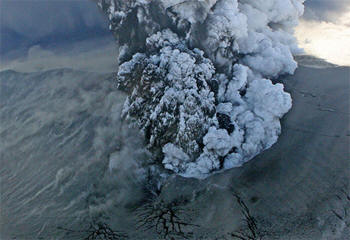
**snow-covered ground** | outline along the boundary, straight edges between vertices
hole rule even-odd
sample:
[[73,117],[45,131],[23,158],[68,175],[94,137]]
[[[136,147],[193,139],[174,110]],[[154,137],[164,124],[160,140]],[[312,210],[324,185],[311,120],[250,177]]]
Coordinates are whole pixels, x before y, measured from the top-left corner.
[[[111,87],[111,75],[64,69],[33,73],[20,73],[12,71],[0,72],[1,100],[0,114],[1,120],[0,170],[1,178],[1,239],[48,239],[52,237],[60,239],[75,239],[57,227],[85,230],[92,221],[104,221],[117,230],[125,230],[132,239],[154,239],[153,231],[136,231],[135,207],[140,206],[149,196],[145,193],[144,168],[139,166],[151,159],[143,150],[143,144],[136,132],[128,130],[119,120],[125,96]],[[175,177],[167,179],[163,186],[160,198],[169,201],[183,198],[183,206],[192,217],[192,222],[201,226],[193,229],[199,235],[207,235],[209,239],[237,229],[241,223],[240,211],[232,195],[232,191],[239,192],[249,206],[253,215],[257,217],[259,225],[270,234],[266,239],[347,239],[348,227],[332,213],[333,209],[341,214],[346,203],[343,198],[339,200],[336,195],[342,196],[341,190],[349,191],[349,82],[350,68],[340,67],[313,68],[300,66],[294,76],[287,77],[283,83],[294,99],[293,108],[282,121],[282,135],[274,146],[241,167],[216,174],[204,180]]]

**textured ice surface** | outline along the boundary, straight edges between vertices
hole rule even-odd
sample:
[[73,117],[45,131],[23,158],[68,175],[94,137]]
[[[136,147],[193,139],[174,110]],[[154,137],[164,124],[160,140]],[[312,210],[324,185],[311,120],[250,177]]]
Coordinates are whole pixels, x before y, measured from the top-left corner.
[[100,0],[99,5],[108,14],[110,21],[110,28],[114,33],[120,48],[119,60],[120,64],[117,80],[118,86],[128,92],[129,96],[124,105],[123,116],[138,127],[143,130],[149,148],[154,155],[166,168],[186,177],[203,178],[218,170],[238,167],[275,143],[281,131],[280,119],[292,106],[290,95],[283,90],[283,85],[274,83],[273,80],[283,74],[292,74],[297,66],[292,54],[299,52],[292,32],[303,12],[303,0],[153,0],[149,1],[137,0]]

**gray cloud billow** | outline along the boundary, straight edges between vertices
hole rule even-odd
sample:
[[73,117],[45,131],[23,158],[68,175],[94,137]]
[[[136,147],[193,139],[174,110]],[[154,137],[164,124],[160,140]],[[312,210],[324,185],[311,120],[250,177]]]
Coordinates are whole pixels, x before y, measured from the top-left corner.
[[284,86],[273,80],[285,74],[293,74],[297,66],[292,55],[299,52],[292,32],[304,10],[303,0],[148,0],[99,0],[98,4],[106,12],[119,49],[119,68],[115,78],[118,88],[130,94],[125,101],[121,115],[131,126],[139,128],[144,134],[146,146],[160,167],[159,172],[166,169],[185,177],[204,178],[219,170],[239,167],[264,150],[269,148],[276,142],[281,131],[280,119],[293,106],[290,94],[284,91]]
[[[38,45],[58,44],[64,42],[71,42],[104,35],[109,34],[107,19],[101,15],[94,2],[89,0],[48,0],[44,1],[38,0],[0,0],[0,55],[13,50],[22,48],[27,49],[34,45]],[[350,5],[348,0],[307,0],[305,3],[305,10],[304,19],[308,20],[325,21],[335,22],[340,15],[348,10]]]

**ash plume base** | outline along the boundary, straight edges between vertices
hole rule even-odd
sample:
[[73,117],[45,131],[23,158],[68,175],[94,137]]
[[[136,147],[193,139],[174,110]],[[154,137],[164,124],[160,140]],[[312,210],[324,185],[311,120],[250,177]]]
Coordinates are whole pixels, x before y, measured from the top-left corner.
[[292,56],[300,51],[292,34],[304,9],[302,0],[204,0],[200,1],[188,0],[127,0],[98,0],[98,5],[108,15],[110,22],[110,29],[115,35],[119,49],[119,67],[116,79],[117,85],[128,94],[121,114],[130,124],[142,130],[149,150],[155,159],[167,169],[185,177],[204,178],[217,171],[240,166],[275,143],[281,131],[280,120],[291,108],[292,102],[290,94],[284,91],[284,86],[273,81],[284,74],[293,74],[297,66]]

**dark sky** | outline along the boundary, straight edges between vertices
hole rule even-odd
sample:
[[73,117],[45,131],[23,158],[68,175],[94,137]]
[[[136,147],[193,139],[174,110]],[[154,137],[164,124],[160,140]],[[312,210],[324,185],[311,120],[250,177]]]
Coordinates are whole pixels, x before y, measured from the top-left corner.
[[108,23],[106,17],[102,15],[94,2],[87,0],[0,0],[0,18],[1,42],[0,53],[4,53],[19,48],[26,48],[30,46],[39,44],[43,46],[51,44],[88,39],[109,34],[108,27]]
[[[33,45],[39,45],[43,46],[48,45],[87,39],[110,34],[108,30],[108,25],[107,18],[100,13],[95,3],[89,0],[0,0],[0,26],[1,34],[0,55],[19,48],[27,48]],[[306,8],[304,19],[320,21],[334,21],[350,6],[350,0],[307,0],[305,4]]]
[[305,10],[304,19],[309,20],[321,21],[336,22],[339,17],[344,13],[350,10],[350,0],[307,0],[305,3]]

